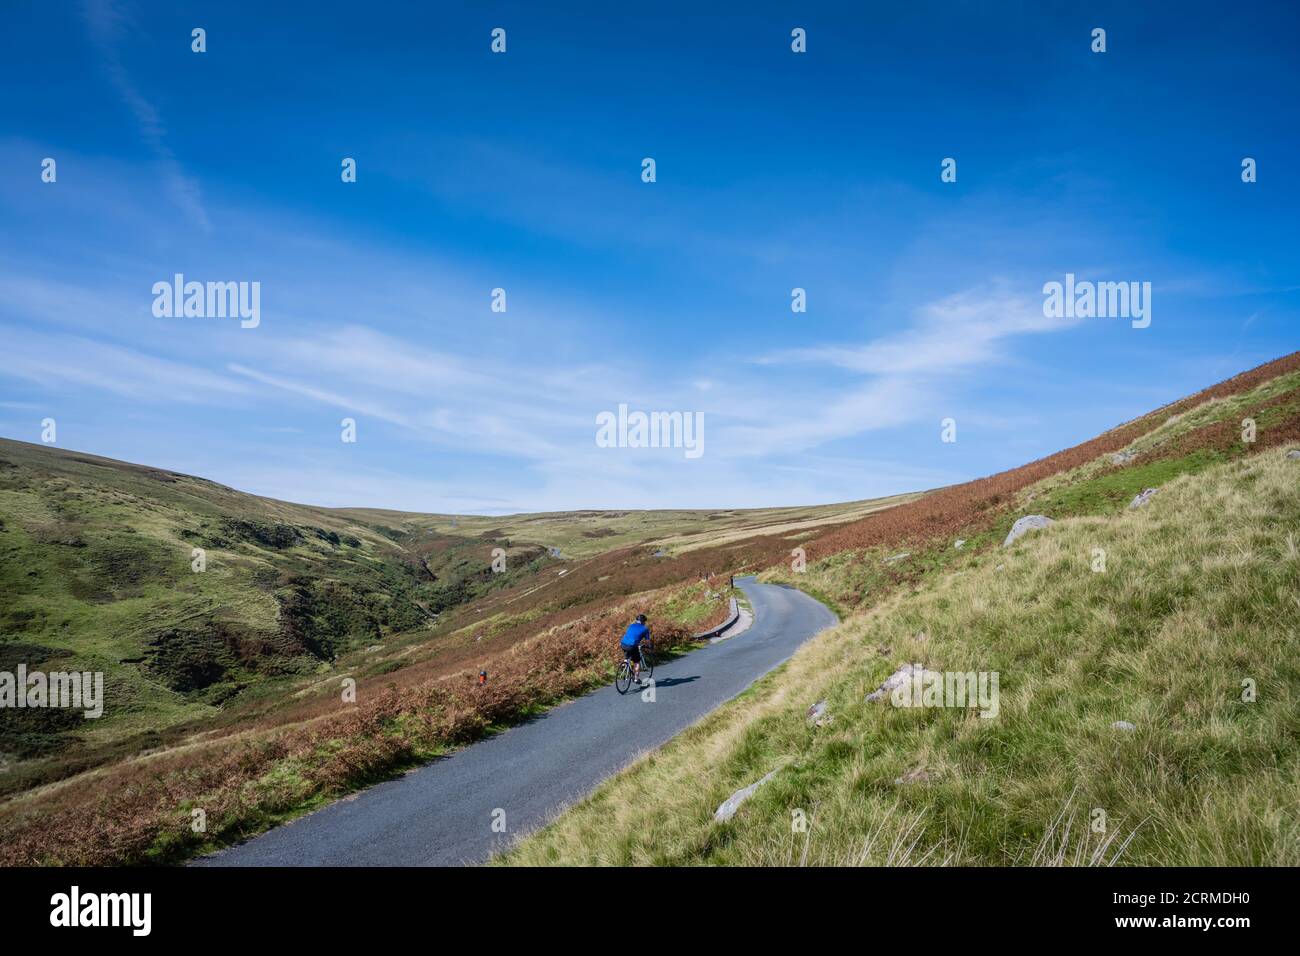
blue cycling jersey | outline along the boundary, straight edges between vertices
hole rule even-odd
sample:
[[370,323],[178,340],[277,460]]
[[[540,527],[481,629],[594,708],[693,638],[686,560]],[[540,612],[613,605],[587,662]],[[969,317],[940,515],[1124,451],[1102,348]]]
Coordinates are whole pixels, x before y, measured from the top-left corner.
[[632,622],[628,627],[620,642],[622,646],[629,647],[637,645],[640,641],[647,637],[649,633],[649,628],[645,625],[638,622]]

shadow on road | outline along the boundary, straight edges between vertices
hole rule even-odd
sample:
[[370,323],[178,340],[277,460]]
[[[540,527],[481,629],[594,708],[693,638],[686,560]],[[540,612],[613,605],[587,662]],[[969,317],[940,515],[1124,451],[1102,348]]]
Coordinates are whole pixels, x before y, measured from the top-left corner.
[[660,680],[655,680],[654,684],[657,689],[679,685],[696,681],[700,679],[699,675],[694,675],[696,676],[668,678]]

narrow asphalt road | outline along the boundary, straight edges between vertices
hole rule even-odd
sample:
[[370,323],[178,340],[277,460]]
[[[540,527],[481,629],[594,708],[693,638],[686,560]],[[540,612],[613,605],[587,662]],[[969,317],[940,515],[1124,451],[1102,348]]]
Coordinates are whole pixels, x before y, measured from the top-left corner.
[[653,703],[633,691],[623,696],[610,685],[394,780],[379,784],[253,839],[196,861],[199,866],[283,866],[450,865],[482,862],[521,835],[537,829],[644,752],[657,747],[790,657],[806,639],[837,622],[830,610],[799,591],[737,578],[757,613],[753,626],[733,639],[703,646],[655,669]]

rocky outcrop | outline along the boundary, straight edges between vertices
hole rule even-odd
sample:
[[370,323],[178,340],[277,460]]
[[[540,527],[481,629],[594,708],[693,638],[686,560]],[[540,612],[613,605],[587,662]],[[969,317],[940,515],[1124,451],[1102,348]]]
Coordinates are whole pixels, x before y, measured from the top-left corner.
[[714,817],[715,822],[726,822],[734,816],[744,802],[750,797],[763,785],[771,780],[775,775],[777,771],[773,770],[756,782],[735,792],[716,809]]
[[1147,504],[1159,489],[1153,488],[1147,488],[1136,496],[1130,504],[1128,508],[1132,509],[1139,508]]
[[873,702],[882,700],[895,689],[903,685],[912,679],[914,674],[918,675],[924,680],[927,674],[937,675],[937,672],[927,672],[921,663],[910,663],[902,666],[883,682],[878,689],[867,695],[866,702]]
[[1014,523],[1002,546],[1007,547],[1024,534],[1032,530],[1044,528],[1054,523],[1053,519],[1040,515],[1029,515],[1020,518]]

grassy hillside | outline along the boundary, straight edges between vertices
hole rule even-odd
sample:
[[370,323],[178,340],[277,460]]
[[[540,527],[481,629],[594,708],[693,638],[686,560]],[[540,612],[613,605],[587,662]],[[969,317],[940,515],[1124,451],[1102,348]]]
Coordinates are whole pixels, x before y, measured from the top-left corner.
[[[0,752],[12,766],[0,783],[8,791],[162,742],[165,729],[214,716],[236,700],[244,702],[289,680],[323,672],[341,655],[398,634],[431,631],[439,613],[534,574],[552,561],[541,546],[513,546],[508,573],[492,575],[488,559],[495,539],[422,536],[418,541],[377,522],[369,525],[333,513],[245,495],[203,479],[15,442],[0,443],[0,670],[71,668],[104,672],[109,706],[101,720],[68,722],[60,712],[27,710],[0,725]],[[195,548],[205,551],[203,571],[194,570]]]
[[[199,800],[216,813],[215,835],[243,835],[604,681],[615,629],[636,610],[650,612],[667,645],[713,625],[727,612],[725,571],[788,551],[790,543],[888,506],[889,502],[727,512],[577,512],[493,519],[306,507],[247,495],[199,478],[36,445],[0,440],[0,670],[90,670],[105,674],[105,715],[94,721],[60,708],[7,710],[0,726],[0,858],[9,862],[104,862],[173,858],[207,843],[186,838],[177,806]],[[465,683],[485,667],[492,675],[490,691],[465,693]],[[342,679],[356,680],[358,704],[340,701]],[[505,553],[505,571],[491,570],[495,548]]]
[[[588,512],[490,519],[310,508],[256,498],[196,478],[19,443],[0,442],[0,653],[9,664],[102,669],[108,674],[106,717],[85,722],[60,711],[27,711],[0,730],[0,863],[94,863],[170,860],[249,834],[480,736],[609,678],[613,631],[636,609],[649,612],[665,645],[681,644],[726,614],[726,574],[750,570],[800,587],[832,604],[846,623],[810,644],[796,659],[517,851],[514,861],[855,861],[1230,860],[1239,837],[1252,859],[1294,861],[1294,706],[1294,605],[1294,503],[1286,491],[1300,467],[1278,451],[1300,443],[1300,353],[1243,374],[1051,457],[966,484],[883,502],[745,512]],[[937,669],[1003,673],[1001,716],[992,722],[953,711],[903,711],[862,702],[862,694],[909,660]],[[610,805],[638,788],[660,797],[654,819],[621,833]],[[711,810],[733,790],[776,769],[776,776],[729,824],[710,824]],[[820,807],[833,816],[789,837],[745,824]],[[1059,523],[1003,552],[1006,530],[1024,513],[1047,513]],[[1253,679],[1260,697],[1239,713],[1214,694]],[[1143,827],[1154,795],[1186,820],[1159,816],[1158,838]],[[833,719],[809,728],[802,710],[824,696]],[[1129,513],[1126,503],[1147,486],[1161,489],[1144,509]],[[795,544],[809,554],[805,574],[787,568]],[[506,548],[508,573],[489,571],[492,548]],[[207,810],[208,833],[190,831],[189,810]],[[207,570],[190,570],[192,548],[207,549]],[[1093,840],[1093,810],[1105,810],[1108,829]],[[340,700],[342,679],[357,681],[356,701]],[[1090,570],[1098,547],[1107,553],[1107,571]],[[474,686],[479,667],[494,675],[486,691]],[[1110,732],[1113,720],[1132,721],[1137,730]]]
[[[109,705],[99,721],[73,720],[58,710],[25,710],[0,724],[0,795],[179,741],[204,726],[238,726],[289,700],[301,688],[363,658],[362,673],[389,672],[437,657],[449,669],[480,664],[484,654],[516,641],[592,609],[593,603],[697,577],[696,570],[653,555],[694,534],[718,529],[737,541],[776,526],[816,528],[869,513],[879,503],[741,512],[562,513],[497,519],[312,508],[247,495],[204,479],[37,445],[0,441],[0,668],[103,671]],[[595,558],[620,547],[628,553],[612,568],[590,570],[570,558]],[[505,552],[505,572],[494,574],[491,564],[496,547]],[[204,551],[202,571],[195,570],[195,548]]]
[[638,546],[673,554],[745,540],[760,535],[789,534],[858,520],[879,510],[920,497],[916,492],[887,498],[826,505],[757,509],[586,511],[538,513],[492,517],[437,515],[425,516],[359,509],[342,512],[360,519],[390,524],[409,532],[424,531],[445,535],[492,537],[540,543],[559,552],[563,558],[583,559],[617,549]]
[[[598,790],[596,794],[504,858],[503,863],[691,864],[1300,864],[1300,460],[1285,454],[1300,443],[1300,372],[1292,355],[1038,463],[910,503],[810,542],[807,573],[776,566],[765,575],[822,596],[848,617],[751,690]],[[935,672],[998,672],[1000,709],[992,719],[962,707],[906,708],[865,698],[909,661]],[[1012,522],[1030,512],[1048,515],[1057,523],[1001,547]],[[727,823],[712,814],[728,796],[776,771]],[[1132,497],[1150,486],[1160,489],[1145,506],[1129,508]],[[824,699],[829,720],[806,720],[807,708]],[[1255,441],[1243,441],[1243,417],[1256,422]]]
[[[1300,860],[1300,462],[1277,450],[1173,480],[1144,508],[1061,522],[931,577],[916,593],[900,592],[807,645],[787,667],[632,769],[507,858],[510,863],[769,864],[1120,862],[1159,865],[1296,865]],[[966,708],[902,708],[864,698],[908,660],[938,671],[1000,672],[1000,710],[989,720]],[[713,812],[730,793],[778,770],[727,824],[713,823]],[[824,698],[830,723],[810,727],[804,712]],[[1243,703],[1243,681],[1254,681],[1258,699]],[[798,809],[812,822],[804,833],[791,826]],[[1092,570],[1097,547],[1108,555],[1104,573]],[[1097,809],[1105,812],[1105,831],[1091,829]]]
[[[999,545],[1019,516],[1036,512],[1055,518],[1112,514],[1144,490],[1262,450],[1300,440],[1300,360],[1292,356],[1232,380],[1234,392],[1220,386],[1129,423],[1080,446],[1010,472],[935,493],[925,499],[809,543],[807,572],[796,575],[783,566],[774,566],[763,578],[796,585],[823,600],[843,615],[869,605],[894,588],[964,564],[970,555]],[[1242,441],[1244,419],[1255,422],[1254,442]]]

